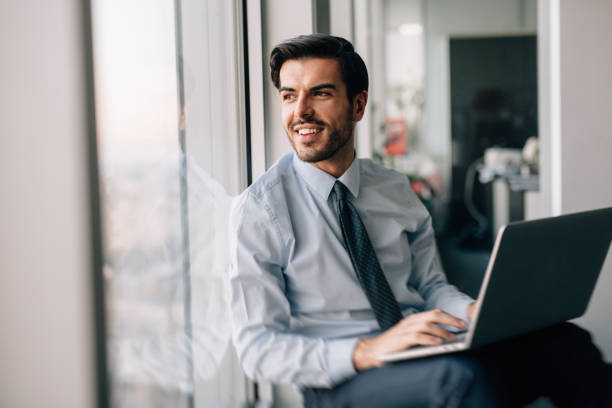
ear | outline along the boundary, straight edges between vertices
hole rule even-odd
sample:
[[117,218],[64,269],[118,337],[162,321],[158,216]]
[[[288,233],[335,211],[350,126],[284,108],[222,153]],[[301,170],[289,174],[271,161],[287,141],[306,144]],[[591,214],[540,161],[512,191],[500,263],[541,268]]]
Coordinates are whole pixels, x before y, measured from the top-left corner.
[[357,122],[361,120],[365,112],[365,108],[367,104],[368,96],[368,92],[364,90],[354,96],[353,101],[353,122]]

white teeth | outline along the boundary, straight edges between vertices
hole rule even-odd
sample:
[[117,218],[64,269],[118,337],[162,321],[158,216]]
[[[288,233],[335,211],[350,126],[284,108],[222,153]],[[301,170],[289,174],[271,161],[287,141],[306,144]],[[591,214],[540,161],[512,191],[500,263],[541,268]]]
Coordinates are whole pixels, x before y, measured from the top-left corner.
[[300,129],[298,132],[300,135],[311,134],[318,132],[318,130],[316,129]]

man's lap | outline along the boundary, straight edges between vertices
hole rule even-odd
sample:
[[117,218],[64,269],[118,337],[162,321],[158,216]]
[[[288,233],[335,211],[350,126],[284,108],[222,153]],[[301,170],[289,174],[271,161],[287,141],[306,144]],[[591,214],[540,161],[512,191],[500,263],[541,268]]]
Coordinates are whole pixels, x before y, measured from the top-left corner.
[[477,360],[471,356],[463,354],[446,355],[388,364],[380,368],[363,372],[332,390],[306,390],[305,395],[306,407],[459,407],[461,401],[474,391],[473,387],[480,387],[477,392],[486,401],[493,397],[488,392],[490,387],[484,386],[486,379]]
[[588,333],[574,325],[567,323],[495,344],[479,350],[400,362],[363,372],[331,390],[305,390],[306,407],[385,407],[520,406],[542,395],[551,396],[559,406],[595,406],[602,400],[589,402],[589,398],[603,395],[605,384],[612,380],[611,367],[603,365],[599,352],[592,344]]

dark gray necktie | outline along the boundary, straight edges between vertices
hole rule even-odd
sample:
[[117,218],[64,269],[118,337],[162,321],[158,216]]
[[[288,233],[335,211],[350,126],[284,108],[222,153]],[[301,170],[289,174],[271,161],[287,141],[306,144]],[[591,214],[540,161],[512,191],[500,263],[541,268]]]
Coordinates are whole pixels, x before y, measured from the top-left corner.
[[336,209],[343,235],[352,263],[362,287],[374,312],[381,329],[386,330],[403,318],[398,304],[383,273],[364,225],[355,208],[347,199],[347,187],[338,180],[333,187],[337,200]]

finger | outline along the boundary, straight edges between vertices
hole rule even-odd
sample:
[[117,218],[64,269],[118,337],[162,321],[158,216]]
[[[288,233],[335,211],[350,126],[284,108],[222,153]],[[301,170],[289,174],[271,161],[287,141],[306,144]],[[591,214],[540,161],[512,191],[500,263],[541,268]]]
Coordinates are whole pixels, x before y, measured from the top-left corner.
[[440,338],[451,342],[456,340],[455,334],[447,330],[436,323],[432,323],[428,321],[422,321],[405,327],[403,331],[398,334],[404,337],[409,336],[413,334],[423,334]]
[[394,337],[400,339],[400,341],[405,341],[405,339],[411,339],[413,335],[422,334],[432,336],[451,342],[456,340],[455,334],[448,330],[447,330],[436,323],[433,323],[427,320],[421,321],[414,321],[410,324],[408,324],[389,333],[389,337]]
[[455,334],[447,330],[435,323],[423,322],[417,329],[419,333],[421,333],[437,337],[444,339],[448,341],[455,341],[456,339]]
[[436,323],[459,328],[465,328],[467,324],[465,321],[444,311],[440,309],[436,309],[431,311],[421,313],[423,314],[422,318],[430,322]]
[[418,345],[427,346],[432,346],[442,344],[442,338],[422,333],[418,333],[412,336],[412,340],[408,346],[408,348],[413,347]]

